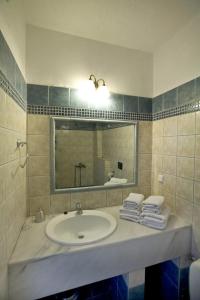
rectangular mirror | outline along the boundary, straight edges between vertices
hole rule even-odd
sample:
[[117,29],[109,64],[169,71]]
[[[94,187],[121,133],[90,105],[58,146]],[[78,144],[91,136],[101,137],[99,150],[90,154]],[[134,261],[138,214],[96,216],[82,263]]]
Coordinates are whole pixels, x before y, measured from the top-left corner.
[[52,117],[51,120],[51,160],[52,164],[51,173],[51,185],[53,193],[67,191],[71,192],[84,190],[112,188],[126,185],[131,186],[136,184],[137,170],[137,122],[93,119],[83,119]]

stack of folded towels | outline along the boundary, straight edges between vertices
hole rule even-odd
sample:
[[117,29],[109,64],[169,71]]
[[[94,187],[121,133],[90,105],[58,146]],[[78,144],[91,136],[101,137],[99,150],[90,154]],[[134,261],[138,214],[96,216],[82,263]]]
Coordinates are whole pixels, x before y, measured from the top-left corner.
[[168,220],[170,213],[170,209],[164,205],[164,197],[162,196],[149,196],[142,204],[142,212],[140,215],[140,224],[146,225],[146,226],[158,229],[165,229],[167,225]]
[[141,212],[142,202],[144,199],[144,195],[135,193],[130,193],[128,197],[123,201],[123,205],[120,209],[120,218],[136,222],[140,222],[140,216]]

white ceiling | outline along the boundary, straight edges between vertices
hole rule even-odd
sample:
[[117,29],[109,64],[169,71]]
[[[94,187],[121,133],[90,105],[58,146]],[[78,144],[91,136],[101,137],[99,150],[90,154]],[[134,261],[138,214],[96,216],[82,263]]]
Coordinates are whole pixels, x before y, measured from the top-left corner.
[[171,38],[173,34],[190,21],[195,14],[200,12],[200,0],[24,0],[24,3],[26,11],[27,23],[53,30],[70,34],[77,36],[91,39],[133,49],[153,52],[167,40]]

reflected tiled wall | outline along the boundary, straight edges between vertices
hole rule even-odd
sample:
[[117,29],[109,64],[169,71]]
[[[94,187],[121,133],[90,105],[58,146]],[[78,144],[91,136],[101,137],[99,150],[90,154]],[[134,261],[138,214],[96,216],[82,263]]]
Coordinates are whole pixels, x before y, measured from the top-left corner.
[[[186,114],[153,122],[152,162],[152,193],[158,194],[162,194],[166,197],[167,203],[171,206],[172,210],[189,222],[193,222],[194,234],[194,243],[198,245],[200,251],[200,170],[200,113],[199,111],[195,113]],[[158,174],[164,174],[164,183],[158,183]]]
[[26,216],[26,168],[20,168],[19,164],[24,162],[26,154],[26,146],[21,149],[21,160],[19,151],[16,147],[17,138],[23,141],[26,141],[26,112],[22,109],[0,88],[0,165],[0,258],[0,299],[7,299],[7,264],[18,237]]
[[[129,181],[126,182],[131,182],[135,181],[134,174],[133,170],[135,169],[134,162],[134,125],[117,128],[106,130],[103,131],[102,136],[102,142],[103,140],[102,147],[103,157],[109,164],[108,172],[105,175],[105,181],[109,180],[108,179],[108,173],[113,171],[115,172],[114,177],[125,178]],[[123,169],[121,170],[117,166],[118,161],[123,163]]]
[[75,204],[77,201],[81,201],[83,208],[93,208],[117,205],[121,204],[123,199],[127,196],[129,192],[134,191],[144,193],[146,196],[150,194],[151,186],[151,153],[152,149],[151,145],[152,139],[152,122],[144,121],[139,121],[139,133],[138,176],[138,185],[132,188],[116,189],[97,191],[51,195],[50,194],[50,171],[49,167],[50,151],[49,143],[50,133],[50,123],[49,116],[28,114],[28,150],[30,157],[28,167],[28,202],[30,206],[30,214],[34,215],[37,210],[41,207],[45,210],[46,213],[53,212],[62,212],[65,210],[70,210],[75,208]]
[[[56,147],[55,156],[56,168],[55,166],[56,174],[56,187],[59,188],[76,187],[80,186],[80,179],[82,186],[89,186],[94,184],[94,158],[96,157],[95,144],[95,136],[96,132],[91,130],[56,130]],[[80,177],[80,168],[75,169],[75,165],[80,162],[87,167],[81,169],[81,180]]]

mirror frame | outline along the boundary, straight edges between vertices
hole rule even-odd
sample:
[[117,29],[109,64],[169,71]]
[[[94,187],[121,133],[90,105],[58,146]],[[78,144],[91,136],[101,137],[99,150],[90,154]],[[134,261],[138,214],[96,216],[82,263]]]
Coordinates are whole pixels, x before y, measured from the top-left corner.
[[[68,193],[78,192],[91,191],[105,190],[109,189],[124,188],[131,187],[137,185],[138,181],[138,122],[136,121],[124,120],[114,119],[116,120],[106,119],[94,119],[90,118],[70,117],[57,117],[51,116],[50,119],[50,174],[50,184],[51,194]],[[134,155],[134,159],[135,169],[133,168],[134,170],[135,182],[105,186],[104,185],[98,186],[75,187],[56,189],[55,180],[56,179],[55,174],[55,124],[56,120],[69,120],[97,122],[102,122],[109,123],[107,122],[118,123],[124,123],[132,125],[135,125],[134,130],[134,153],[136,153],[136,155]]]

